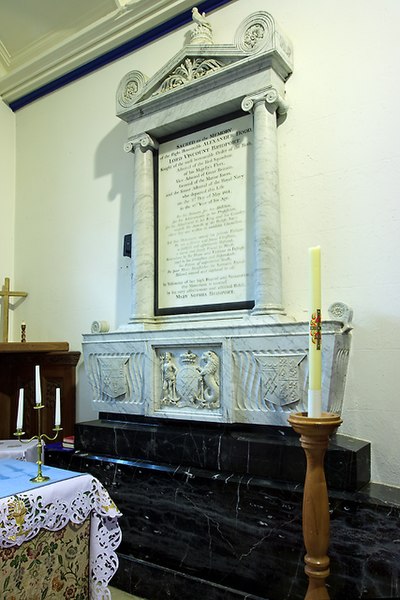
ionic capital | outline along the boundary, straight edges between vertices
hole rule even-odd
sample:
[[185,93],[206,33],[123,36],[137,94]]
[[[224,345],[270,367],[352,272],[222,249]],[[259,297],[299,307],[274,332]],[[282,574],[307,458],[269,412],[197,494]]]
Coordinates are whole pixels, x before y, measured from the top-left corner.
[[257,105],[261,103],[264,103],[267,109],[271,112],[277,112],[278,115],[283,115],[287,113],[289,106],[288,104],[274,87],[270,86],[269,87],[254,94],[247,96],[242,100],[241,107],[243,111],[252,112]]
[[135,152],[136,150],[140,150],[144,152],[148,150],[157,150],[159,145],[157,141],[152,138],[149,134],[144,133],[139,136],[135,138],[124,144],[124,152]]

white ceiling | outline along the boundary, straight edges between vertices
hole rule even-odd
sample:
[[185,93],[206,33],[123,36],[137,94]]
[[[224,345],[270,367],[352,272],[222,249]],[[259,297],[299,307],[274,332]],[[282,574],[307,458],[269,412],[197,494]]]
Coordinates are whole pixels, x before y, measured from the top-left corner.
[[0,96],[7,103],[11,103],[18,99],[80,66],[102,55],[145,32],[185,11],[193,6],[193,0],[0,0]]

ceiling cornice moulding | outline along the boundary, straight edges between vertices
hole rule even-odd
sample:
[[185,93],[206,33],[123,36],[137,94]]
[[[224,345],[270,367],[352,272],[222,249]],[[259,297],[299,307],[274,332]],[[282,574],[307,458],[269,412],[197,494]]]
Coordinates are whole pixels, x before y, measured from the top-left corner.
[[[63,41],[50,47],[33,58],[13,67],[12,58],[9,62],[10,70],[8,71],[5,61],[0,59],[0,97],[13,108],[13,103],[18,104],[18,100],[28,96],[51,83],[60,80],[69,73],[79,69],[101,57],[113,53],[109,60],[105,59],[99,67],[118,58],[116,50],[131,41],[169,22],[186,11],[188,16],[178,26],[190,22],[193,0],[127,0],[122,3],[115,1],[119,8]],[[203,10],[211,10],[233,0],[206,1],[198,4]],[[55,85],[54,90],[68,82]],[[166,28],[164,33],[177,27]],[[99,68],[94,66],[86,72]],[[159,33],[156,37],[160,37],[163,33]]]

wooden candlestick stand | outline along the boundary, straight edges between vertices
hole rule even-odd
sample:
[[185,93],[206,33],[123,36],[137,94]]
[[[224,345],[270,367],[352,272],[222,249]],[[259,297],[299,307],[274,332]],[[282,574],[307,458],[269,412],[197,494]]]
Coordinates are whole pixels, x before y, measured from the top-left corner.
[[297,433],[301,434],[300,441],[306,455],[307,465],[303,497],[303,510],[302,514],[303,536],[306,549],[305,562],[305,572],[309,579],[309,583],[305,600],[329,600],[329,596],[326,586],[325,581],[329,574],[329,558],[327,554],[329,539],[330,520],[328,495],[324,467],[324,459],[330,436],[342,422],[339,416],[333,413],[324,413],[318,418],[309,418],[306,413],[297,413],[290,416],[288,420],[290,424]]

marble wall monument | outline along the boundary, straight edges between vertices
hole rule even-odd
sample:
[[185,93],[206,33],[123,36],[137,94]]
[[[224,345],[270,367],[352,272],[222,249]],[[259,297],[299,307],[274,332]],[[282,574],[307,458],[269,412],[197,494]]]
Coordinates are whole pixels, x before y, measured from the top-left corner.
[[[277,141],[278,127],[285,120],[288,109],[284,87],[292,71],[292,45],[268,12],[251,13],[238,27],[232,44],[215,44],[210,20],[195,8],[190,42],[150,78],[134,69],[123,78],[117,90],[117,116],[127,123],[126,151],[132,154],[133,171],[131,315],[129,321],[114,332],[97,328],[83,337],[84,364],[93,390],[93,409],[102,412],[188,420],[286,425],[290,411],[307,411],[308,367],[308,324],[287,318],[282,304],[280,218]],[[337,302],[323,326],[323,409],[341,413],[350,342],[348,308]]]

